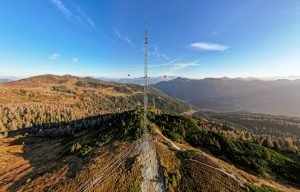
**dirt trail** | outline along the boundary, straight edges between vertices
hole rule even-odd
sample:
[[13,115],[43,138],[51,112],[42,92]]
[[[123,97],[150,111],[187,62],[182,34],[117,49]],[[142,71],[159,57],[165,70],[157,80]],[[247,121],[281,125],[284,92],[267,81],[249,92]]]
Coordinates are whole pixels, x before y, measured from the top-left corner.
[[191,110],[181,113],[181,115],[186,115],[190,116],[196,112],[198,111],[194,109],[189,109]]
[[142,154],[142,163],[143,171],[142,169],[143,176],[143,180],[141,186],[141,188],[142,192],[165,192],[166,190],[164,184],[163,175],[161,170],[159,166],[159,162],[157,157],[156,150],[155,146],[152,139],[147,135],[146,134],[143,138],[142,146],[141,150]]
[[171,146],[177,150],[181,151],[182,149],[175,144],[169,139],[162,134],[158,129],[154,130],[162,137],[170,144],[173,145]]

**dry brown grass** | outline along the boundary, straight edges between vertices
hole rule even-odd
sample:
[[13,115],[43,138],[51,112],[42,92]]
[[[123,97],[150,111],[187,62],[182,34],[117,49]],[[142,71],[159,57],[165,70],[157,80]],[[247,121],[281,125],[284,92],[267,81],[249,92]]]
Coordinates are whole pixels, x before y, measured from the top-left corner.
[[[1,172],[0,181],[0,191],[13,191],[17,190],[24,191],[31,189],[33,185],[36,190],[40,185],[38,185],[34,182],[32,182],[33,178],[41,179],[45,175],[49,174],[51,170],[61,165],[58,159],[59,155],[58,154],[62,147],[59,140],[47,141],[42,141],[38,143],[32,143],[32,140],[25,138],[20,141],[17,139],[11,138],[1,140],[0,154],[1,152],[0,161],[0,174]],[[55,180],[62,174],[60,173],[58,174],[52,174]],[[40,187],[45,188],[46,186],[44,185],[48,179],[47,175],[44,179],[44,184]],[[49,184],[54,184],[56,183],[50,182]]]
[[[243,191],[242,187],[233,179],[225,174],[204,165],[186,160],[182,161],[178,156],[178,151],[174,150],[172,146],[166,141],[161,137],[158,138],[157,148],[160,159],[162,166],[166,168],[171,171],[180,170],[182,177],[177,187],[175,187],[175,191]],[[197,160],[214,167],[219,168],[219,165],[215,163],[208,158],[204,156],[199,151],[196,157]],[[171,191],[174,189],[169,185],[167,190]],[[195,150],[194,148],[188,147],[189,150]],[[182,145],[180,146],[184,148],[186,146]]]
[[260,186],[265,185],[281,191],[292,192],[299,192],[300,190],[285,183],[282,183],[279,181],[272,180],[271,177],[269,180],[258,176],[247,172],[237,167],[211,155],[199,149],[197,149],[185,144],[181,144],[177,143],[177,145],[185,149],[189,150],[193,150],[195,151],[202,156],[208,159],[215,164],[226,169],[229,172],[233,173],[239,177],[243,180],[244,180],[255,185]]
[[[96,179],[95,175],[96,176],[105,178],[104,181],[90,187],[95,191],[128,191],[136,185],[139,190],[139,185],[142,178],[141,173],[141,169],[140,165],[139,160],[136,156],[130,156],[124,159],[119,165],[120,166],[111,167],[107,173],[107,169],[104,170],[105,167],[113,162],[115,157],[119,154],[129,149],[127,147],[133,142],[127,141],[116,141],[106,146],[96,149],[95,156],[92,160],[80,173],[76,175],[75,179],[61,188],[67,191],[76,191],[79,187],[84,185],[90,178]],[[107,175],[101,175],[105,173]]]
[[[92,91],[104,96],[118,96],[125,97],[130,95],[123,93],[117,91],[112,88],[115,84],[101,81],[97,81],[99,84],[100,82],[104,85],[111,84],[112,87],[104,88],[81,87],[77,87],[75,84],[78,80],[83,81],[96,81],[92,79],[82,78],[63,76],[59,76],[49,75],[47,76],[39,76],[22,80],[1,84],[0,85],[0,104],[17,103],[29,102],[29,101],[41,103],[56,104],[74,104],[78,102],[78,98],[74,98],[72,95],[64,93],[59,93],[52,90],[52,86],[64,86],[71,90],[77,90],[78,95],[83,93],[83,91]],[[17,93],[20,89],[27,91],[27,95],[21,95]],[[30,94],[35,94],[34,98],[27,97]]]
[[[43,191],[47,189],[49,191],[77,191],[88,181],[96,175],[103,172],[103,167],[113,162],[116,155],[128,150],[128,146],[133,141],[116,141],[102,147],[97,147],[89,157],[83,158],[76,155],[69,155],[62,157],[61,151],[64,150],[64,145],[62,145],[62,139],[38,139],[29,137],[20,139],[11,138],[0,140],[0,191]],[[112,168],[107,174],[104,181],[93,186],[92,187],[94,191],[127,191],[130,189],[140,190],[141,170],[140,164],[138,156],[132,156],[125,157],[117,166]]]

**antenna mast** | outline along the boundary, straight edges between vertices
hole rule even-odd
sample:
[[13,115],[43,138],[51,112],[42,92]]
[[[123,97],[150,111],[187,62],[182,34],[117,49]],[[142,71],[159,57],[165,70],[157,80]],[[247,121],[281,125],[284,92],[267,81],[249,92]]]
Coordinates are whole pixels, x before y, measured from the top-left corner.
[[147,64],[148,56],[148,25],[146,20],[145,27],[145,34],[144,51],[144,131],[144,135],[147,131],[147,127],[148,121],[147,117],[148,109],[148,75],[148,62]]
[[141,153],[142,157],[142,170],[143,180],[141,184],[141,191],[144,192],[154,191],[157,192],[165,192],[164,182],[159,170],[159,165],[157,157],[155,145],[152,140],[152,138],[147,134],[148,130],[147,128],[148,124],[148,120],[147,116],[148,112],[148,59],[148,24],[146,20],[145,27],[145,31],[144,54],[144,123],[143,132]]
[[148,109],[148,97],[147,93],[148,79],[148,70],[147,65],[148,65],[147,61],[148,57],[148,30],[147,21],[145,24],[145,33],[144,52],[144,114],[143,118],[144,122],[143,132],[142,147],[142,167],[143,179],[141,187],[142,192],[148,192],[148,190],[150,179],[149,171],[151,171],[151,168],[149,162],[149,154],[150,150],[149,143],[149,139],[147,133],[147,129],[148,121],[147,117]]

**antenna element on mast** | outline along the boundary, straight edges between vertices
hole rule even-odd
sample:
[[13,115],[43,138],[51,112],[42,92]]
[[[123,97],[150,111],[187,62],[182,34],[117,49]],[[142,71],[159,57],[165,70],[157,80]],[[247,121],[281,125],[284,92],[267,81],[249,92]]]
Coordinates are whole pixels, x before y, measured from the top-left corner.
[[148,41],[148,25],[146,20],[145,27],[145,34],[144,51],[144,131],[143,129],[144,135],[147,131],[147,127],[148,121],[147,117],[148,109],[148,75]]

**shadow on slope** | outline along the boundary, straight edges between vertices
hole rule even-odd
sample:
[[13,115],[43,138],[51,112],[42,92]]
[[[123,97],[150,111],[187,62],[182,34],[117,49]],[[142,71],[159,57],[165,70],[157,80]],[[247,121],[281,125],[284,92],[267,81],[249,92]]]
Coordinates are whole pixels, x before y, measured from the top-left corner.
[[9,136],[14,137],[5,139],[5,142],[1,143],[6,150],[5,159],[0,158],[0,162],[13,162],[4,167],[0,174],[0,178],[3,182],[0,186],[3,190],[14,191],[20,189],[24,191],[39,190],[43,191],[46,190],[56,191],[63,184],[69,183],[87,164],[91,162],[96,155],[93,151],[97,147],[103,146],[108,154],[113,154],[118,148],[112,145],[111,141],[121,140],[126,141],[134,140],[140,137],[142,133],[141,124],[142,114],[138,111],[129,111],[124,113],[100,115],[87,118],[66,123],[50,123],[44,124],[38,127],[32,127],[9,133]]

